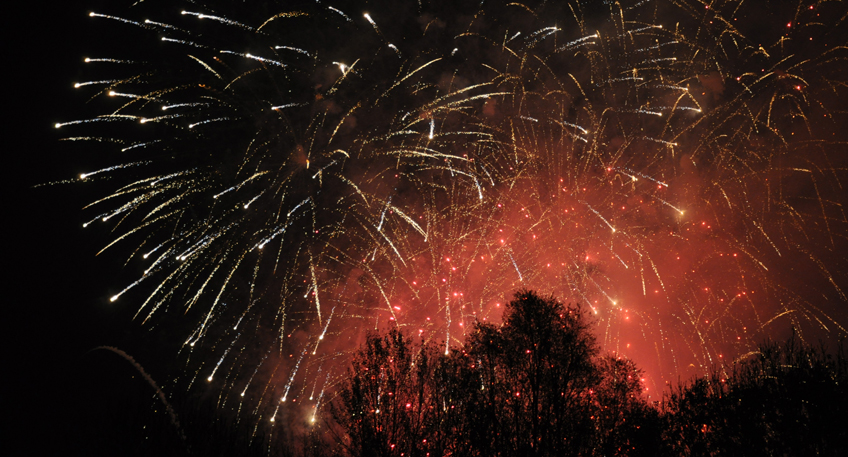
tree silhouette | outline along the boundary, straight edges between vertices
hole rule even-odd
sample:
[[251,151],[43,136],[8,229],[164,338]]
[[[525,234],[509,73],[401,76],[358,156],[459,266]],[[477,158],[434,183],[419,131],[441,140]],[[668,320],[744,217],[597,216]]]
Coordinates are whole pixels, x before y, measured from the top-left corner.
[[600,455],[656,455],[660,447],[660,419],[658,410],[645,402],[641,396],[642,390],[642,372],[632,360],[606,355],[598,361],[600,372],[600,381],[595,390],[597,400],[594,404],[596,418],[596,448],[600,450]]
[[552,299],[544,299],[528,291],[519,291],[505,309],[503,325],[499,328],[489,324],[479,324],[467,343],[467,351],[478,363],[477,371],[481,373],[480,395],[484,396],[479,406],[490,409],[475,421],[494,434],[476,443],[477,447],[505,455],[564,455],[585,453],[591,446],[594,426],[592,422],[592,387],[599,382],[599,371],[592,360],[599,350],[580,307],[566,307]]
[[386,456],[391,455],[425,455],[434,446],[423,437],[431,435],[433,418],[432,405],[433,372],[431,362],[435,350],[434,346],[424,345],[415,352],[409,339],[396,329],[383,336],[370,334],[364,346],[354,358],[347,382],[340,393],[340,403],[334,404],[332,409],[334,418],[347,434],[348,442],[344,445],[352,455]]
[[598,357],[599,350],[582,307],[564,305],[551,298],[542,298],[530,291],[519,291],[506,307],[502,326],[477,323],[463,346],[445,353],[433,344],[423,344],[413,350],[408,339],[395,329],[384,336],[371,335],[355,359],[334,411],[337,422],[347,433],[346,449],[353,455],[456,456],[631,455],[652,441],[639,436],[640,424],[656,416],[640,396],[642,388],[640,373],[632,362],[609,356]]
[[822,347],[811,347],[800,344],[794,335],[783,344],[766,342],[753,358],[734,367],[727,376],[717,371],[711,375],[677,387],[666,398],[664,409],[666,423],[664,441],[669,455],[848,455],[848,364],[845,357],[844,346],[840,344],[835,358]]
[[782,344],[767,343],[749,360],[671,389],[661,405],[650,405],[643,400],[641,372],[632,361],[609,354],[601,354],[582,307],[564,305],[551,298],[543,298],[530,291],[519,291],[505,309],[502,325],[477,323],[462,346],[448,351],[433,343],[414,344],[397,329],[381,336],[373,333],[356,356],[333,407],[334,417],[344,435],[344,454],[356,456],[598,456],[650,455],[689,456],[737,455],[848,455],[848,367],[842,343],[833,357],[824,347],[814,348],[799,343],[795,337]]

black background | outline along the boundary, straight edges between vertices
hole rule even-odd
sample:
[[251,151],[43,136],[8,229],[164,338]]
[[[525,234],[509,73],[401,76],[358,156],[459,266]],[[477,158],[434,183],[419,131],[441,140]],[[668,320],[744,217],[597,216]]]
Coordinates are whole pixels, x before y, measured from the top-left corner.
[[112,352],[96,348],[104,345],[117,347],[130,354],[158,381],[175,358],[173,353],[160,357],[161,343],[151,340],[127,310],[108,301],[114,287],[123,278],[121,258],[94,255],[103,247],[103,234],[81,228],[85,216],[81,209],[96,197],[96,189],[72,184],[39,186],[44,183],[70,179],[87,170],[95,153],[85,145],[60,142],[62,132],[53,127],[54,123],[82,118],[87,111],[86,96],[73,89],[73,83],[82,79],[83,57],[92,49],[91,56],[114,57],[100,54],[119,49],[119,38],[103,36],[88,15],[88,11],[109,11],[108,2],[18,2],[6,19],[6,31],[16,30],[6,37],[5,73],[4,156],[6,160],[4,188],[5,263],[3,305],[3,379],[2,407],[7,421],[2,433],[3,455],[159,455],[183,452],[173,443],[176,435],[153,390],[131,363]]

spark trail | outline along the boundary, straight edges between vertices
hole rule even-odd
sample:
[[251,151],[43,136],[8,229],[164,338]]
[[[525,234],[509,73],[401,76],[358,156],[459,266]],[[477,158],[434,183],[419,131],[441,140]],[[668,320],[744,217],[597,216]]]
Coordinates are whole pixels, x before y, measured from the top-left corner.
[[[89,59],[90,82],[76,85],[108,114],[55,124],[68,139],[116,146],[116,151],[78,181],[103,189],[105,196],[91,205],[92,222],[114,226],[116,238],[108,244],[142,265],[146,275],[121,287],[113,306],[150,307],[144,326],[185,314],[188,354],[230,373],[214,387],[238,393],[221,406],[265,422],[294,399],[307,399],[323,377],[319,402],[368,328],[397,327],[456,346],[475,321],[499,320],[503,299],[522,286],[592,307],[604,347],[634,359],[646,370],[652,391],[661,390],[665,381],[708,371],[715,362],[746,353],[763,339],[796,328],[802,338],[844,337],[848,320],[843,292],[848,285],[846,195],[845,120],[845,2],[833,1],[802,8],[774,7],[779,26],[749,38],[758,9],[752,2],[730,1],[706,9],[696,1],[561,2],[378,2],[368,8],[305,2],[294,10],[232,9],[214,2],[191,2],[184,15],[149,0],[127,11],[91,14],[93,28],[104,22],[148,36],[148,45],[109,59]],[[190,384],[189,376],[176,375],[178,385]],[[147,12],[166,17],[141,21]]]

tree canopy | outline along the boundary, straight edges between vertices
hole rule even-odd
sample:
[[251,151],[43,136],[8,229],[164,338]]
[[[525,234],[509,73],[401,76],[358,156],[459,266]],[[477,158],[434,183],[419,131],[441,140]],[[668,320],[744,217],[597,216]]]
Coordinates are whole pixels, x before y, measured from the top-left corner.
[[749,360],[715,369],[712,374],[684,382],[667,392],[662,402],[648,403],[643,396],[642,374],[633,361],[601,351],[592,331],[589,313],[579,306],[566,305],[523,289],[507,304],[501,325],[477,322],[461,346],[448,349],[434,342],[415,341],[396,329],[383,334],[371,334],[355,356],[332,408],[333,427],[341,432],[334,453],[356,456],[586,456],[663,455],[672,456],[759,455],[848,455],[848,363],[841,343],[834,356],[823,347],[808,347],[794,337],[782,344],[767,342]]
[[346,447],[352,455],[457,456],[630,455],[646,442],[639,427],[630,427],[636,416],[643,422],[658,416],[642,399],[641,373],[631,361],[601,354],[583,310],[580,306],[566,306],[552,298],[545,298],[527,290],[519,291],[506,307],[502,326],[477,322],[463,346],[446,351],[436,344],[415,344],[399,331],[393,330],[384,335],[370,335],[362,349],[355,357],[335,410],[335,418],[347,434]]

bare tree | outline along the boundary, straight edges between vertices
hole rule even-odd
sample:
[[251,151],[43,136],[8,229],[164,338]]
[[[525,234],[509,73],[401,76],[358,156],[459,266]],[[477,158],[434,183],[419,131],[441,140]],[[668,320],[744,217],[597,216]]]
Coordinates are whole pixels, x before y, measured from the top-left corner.
[[578,306],[566,306],[552,298],[543,298],[530,291],[519,291],[507,306],[501,326],[478,323],[461,348],[456,348],[446,354],[434,345],[423,344],[414,349],[400,332],[392,331],[384,336],[371,335],[355,359],[340,396],[336,419],[348,435],[347,448],[352,455],[467,456],[632,455],[640,441],[633,437],[639,421],[649,416],[649,407],[642,401],[640,372],[631,361],[608,356],[598,357],[599,349],[583,310]]

